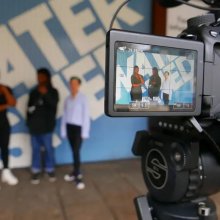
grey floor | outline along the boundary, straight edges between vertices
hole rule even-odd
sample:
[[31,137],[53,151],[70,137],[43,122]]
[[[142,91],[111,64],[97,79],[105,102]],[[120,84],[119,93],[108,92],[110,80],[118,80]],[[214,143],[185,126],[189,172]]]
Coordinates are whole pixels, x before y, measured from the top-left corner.
[[[12,187],[2,184],[0,192],[0,220],[130,220],[137,219],[135,209],[133,203],[133,198],[146,193],[146,188],[143,181],[140,169],[140,161],[136,160],[129,160],[109,162],[88,164],[83,164],[83,171],[85,178],[86,188],[81,191],[77,190],[74,184],[64,182],[63,175],[70,170],[70,166],[57,167],[57,174],[58,180],[54,183],[50,183],[46,177],[42,177],[42,182],[38,185],[34,185],[30,184],[30,177],[27,169],[18,169],[13,172],[19,177],[20,181],[19,185]],[[217,194],[212,197],[216,202],[217,209],[220,205],[220,194]]]

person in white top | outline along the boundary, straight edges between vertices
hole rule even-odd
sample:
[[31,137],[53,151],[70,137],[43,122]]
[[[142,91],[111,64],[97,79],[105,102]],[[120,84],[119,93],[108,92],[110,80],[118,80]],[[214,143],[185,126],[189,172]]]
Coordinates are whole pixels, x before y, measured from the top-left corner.
[[168,71],[165,71],[163,75],[164,75],[164,79],[161,86],[162,95],[162,99],[163,99],[165,105],[168,105],[172,94],[172,85],[171,80],[169,75],[170,75]]
[[80,156],[80,150],[82,143],[83,139],[89,138],[90,128],[90,119],[88,103],[86,96],[80,91],[81,79],[75,76],[70,78],[70,95],[66,99],[64,105],[64,110],[61,122],[61,137],[67,138],[70,144],[73,156],[73,170],[71,173],[64,176],[65,181],[75,181],[76,183],[77,189],[82,189],[86,187],[82,180],[82,175],[80,171],[80,163],[81,165]]

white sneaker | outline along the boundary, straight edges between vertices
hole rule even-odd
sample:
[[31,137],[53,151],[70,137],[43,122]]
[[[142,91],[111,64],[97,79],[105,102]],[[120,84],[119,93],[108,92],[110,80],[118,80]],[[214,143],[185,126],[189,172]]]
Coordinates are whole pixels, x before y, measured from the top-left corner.
[[85,184],[80,180],[77,180],[76,184],[76,188],[79,190],[83,190],[85,188]]
[[76,179],[80,179],[80,181],[83,177],[83,175],[81,173],[76,176],[72,173],[68,174],[67,173],[64,177],[64,179],[66,182],[70,182],[75,180]]
[[18,180],[12,173],[10,169],[3,169],[2,172],[2,177],[1,175],[2,182],[7,183],[9,185],[14,185],[18,184]]

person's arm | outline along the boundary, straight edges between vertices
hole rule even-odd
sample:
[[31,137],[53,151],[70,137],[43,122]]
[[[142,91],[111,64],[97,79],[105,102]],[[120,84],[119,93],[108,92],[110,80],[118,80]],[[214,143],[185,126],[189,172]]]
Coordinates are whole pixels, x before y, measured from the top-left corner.
[[10,107],[14,107],[16,104],[16,100],[12,93],[12,91],[8,88],[6,86],[0,85],[0,90],[1,92],[4,96],[6,100],[6,103],[2,104],[0,104],[0,111],[4,111],[8,108]]
[[151,87],[152,85],[152,77],[153,79],[152,75],[149,80],[149,85],[147,86]]
[[88,102],[86,98],[86,96],[83,101],[83,118],[82,133],[81,135],[83,139],[89,138],[90,126],[90,120],[89,107]]
[[170,93],[169,96],[169,100],[172,100],[173,86],[173,81],[171,77],[169,83],[170,81],[169,85],[170,83],[169,88]]
[[140,84],[143,85],[144,83],[144,79],[142,75],[139,75],[139,78],[141,82]]
[[3,111],[4,111],[9,107],[11,107],[7,104],[0,104],[0,112]]
[[165,86],[165,81],[164,79],[161,83],[161,88],[160,86],[161,91],[165,90],[166,89]]
[[28,102],[28,107],[35,105],[35,102],[34,104],[36,97],[35,99],[36,94],[35,90],[32,90],[29,95]]
[[16,104],[16,100],[14,96],[13,95],[11,90],[5,86],[1,85],[0,88],[1,91],[3,95],[4,95],[6,100],[6,104],[7,104],[12,107],[14,107]]
[[157,81],[157,86],[160,90],[161,84],[161,80],[160,76],[158,76]]
[[[139,87],[144,84],[144,80],[142,76],[140,75],[136,76],[131,77],[131,79],[132,87]],[[134,77],[140,80],[140,83],[138,83],[134,82],[134,80],[135,82]]]
[[28,100],[27,109],[27,118],[34,113],[37,107],[38,100],[40,96],[40,95],[37,91],[36,89],[33,89],[30,93]]
[[67,103],[68,99],[67,101],[68,98],[67,98],[64,103],[63,116],[62,114],[61,121],[60,134],[62,138],[66,138],[67,134],[66,127],[66,109]]

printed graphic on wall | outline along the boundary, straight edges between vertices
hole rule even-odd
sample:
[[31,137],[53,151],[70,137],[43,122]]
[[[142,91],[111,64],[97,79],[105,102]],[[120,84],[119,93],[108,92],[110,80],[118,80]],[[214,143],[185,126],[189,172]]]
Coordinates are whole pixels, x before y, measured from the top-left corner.
[[[67,140],[60,139],[60,119],[62,115],[64,100],[69,93],[68,86],[68,82],[71,76],[76,75],[82,79],[81,91],[87,96],[89,102],[92,122],[91,137],[84,142],[82,150],[82,161],[97,161],[109,159],[116,159],[132,157],[131,148],[134,135],[137,130],[146,128],[146,119],[142,118],[109,118],[104,115],[104,82],[105,60],[105,34],[109,27],[110,22],[114,13],[123,0],[21,0],[2,0],[0,10],[0,82],[11,87],[17,99],[17,105],[15,109],[11,109],[8,114],[12,127],[12,131],[10,143],[10,167],[25,167],[30,165],[31,159],[31,151],[30,138],[26,124],[26,113],[28,96],[30,91],[36,84],[36,69],[42,67],[49,68],[52,74],[52,81],[54,86],[58,89],[60,98],[57,115],[57,123],[53,138],[53,142],[55,149],[57,164],[70,163],[72,159],[71,154]],[[114,28],[118,28],[149,33],[150,31],[151,1],[134,0],[122,9],[115,21]]]

